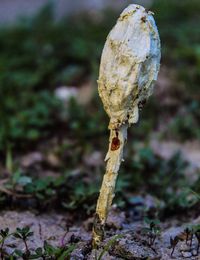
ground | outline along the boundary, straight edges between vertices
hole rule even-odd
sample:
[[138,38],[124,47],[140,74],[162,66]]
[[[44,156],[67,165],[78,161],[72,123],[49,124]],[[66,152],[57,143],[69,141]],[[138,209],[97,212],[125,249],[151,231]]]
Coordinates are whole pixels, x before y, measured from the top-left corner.
[[[98,259],[99,255],[103,253],[102,259],[161,259],[165,260],[170,259],[182,259],[186,258],[195,259],[200,259],[197,255],[197,242],[195,238],[193,238],[191,246],[184,241],[180,241],[174,251],[173,256],[171,256],[172,251],[170,243],[170,237],[174,237],[183,234],[186,225],[191,223],[190,221],[185,223],[174,220],[169,220],[160,224],[161,232],[157,237],[153,245],[149,245],[149,236],[144,230],[144,223],[140,221],[131,222],[131,218],[126,218],[125,213],[113,208],[108,219],[106,237],[99,250],[91,250],[91,235],[92,219],[87,219],[80,223],[72,222],[70,217],[67,212],[58,214],[54,212],[47,214],[39,214],[28,211],[19,212],[15,211],[9,211],[1,212],[0,221],[1,228],[3,229],[9,226],[11,232],[15,231],[16,227],[21,227],[28,226],[35,234],[28,240],[28,248],[32,251],[39,247],[43,247],[44,240],[56,247],[63,247],[67,244],[74,244],[75,248],[71,254],[70,259],[76,260],[81,259]],[[4,251],[10,254],[17,248],[22,250],[25,250],[23,242],[16,238],[11,237],[6,240],[4,247]],[[193,223],[200,224],[200,218],[194,219]],[[108,242],[113,240],[109,247]],[[119,239],[115,236],[120,234]]]

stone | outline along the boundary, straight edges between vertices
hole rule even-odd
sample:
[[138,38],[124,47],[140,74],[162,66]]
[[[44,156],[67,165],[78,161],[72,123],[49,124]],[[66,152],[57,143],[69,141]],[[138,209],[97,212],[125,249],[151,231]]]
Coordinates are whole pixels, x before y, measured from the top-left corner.
[[192,257],[192,253],[191,252],[187,252],[183,251],[182,254],[182,255],[184,258],[188,258]]
[[126,221],[125,212],[122,212],[115,210],[112,209],[109,214],[107,220],[107,226],[115,229],[122,229],[123,225],[125,222]]

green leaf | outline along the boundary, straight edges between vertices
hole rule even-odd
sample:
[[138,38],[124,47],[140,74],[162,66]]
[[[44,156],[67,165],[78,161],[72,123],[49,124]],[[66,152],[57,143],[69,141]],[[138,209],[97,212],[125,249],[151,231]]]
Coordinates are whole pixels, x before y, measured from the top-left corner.
[[23,252],[21,250],[15,249],[14,252],[16,255],[22,257],[23,256]]
[[17,183],[22,186],[24,186],[28,184],[32,183],[32,178],[27,176],[22,176],[18,178]]
[[44,241],[44,247],[45,253],[49,256],[55,255],[54,254],[54,253],[56,250],[57,249],[52,246],[46,241]]
[[43,250],[40,246],[38,249],[37,247],[35,251],[40,257],[43,253]]
[[70,246],[61,254],[62,255],[57,258],[59,260],[64,260],[71,259],[69,258],[71,254],[74,250],[76,247],[76,245],[72,245]]

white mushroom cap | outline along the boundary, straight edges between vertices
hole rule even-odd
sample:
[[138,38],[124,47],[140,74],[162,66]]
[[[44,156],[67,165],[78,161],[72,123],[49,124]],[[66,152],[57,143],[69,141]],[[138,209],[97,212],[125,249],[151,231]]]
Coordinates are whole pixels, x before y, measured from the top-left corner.
[[104,47],[101,59],[100,70],[98,84],[98,90],[106,111],[110,118],[109,129],[117,129],[124,123],[128,122],[129,124],[138,122],[138,105],[149,97],[152,93],[153,87],[158,75],[161,54],[160,53],[160,41],[158,31],[153,17],[151,12],[147,12],[144,7],[132,4],[127,7],[121,14],[116,24],[109,34]]

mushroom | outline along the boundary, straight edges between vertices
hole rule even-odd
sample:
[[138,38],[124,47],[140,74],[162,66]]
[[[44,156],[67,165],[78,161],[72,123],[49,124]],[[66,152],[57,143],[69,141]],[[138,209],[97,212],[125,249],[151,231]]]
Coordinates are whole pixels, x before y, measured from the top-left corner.
[[153,17],[153,13],[145,10],[145,8],[139,5],[131,4],[122,12],[116,24],[109,34],[106,41],[102,54],[99,74],[98,87],[99,95],[102,100],[105,110],[110,118],[109,127],[110,131],[109,148],[105,160],[107,162],[106,171],[103,180],[96,208],[96,212],[94,220],[93,233],[93,246],[97,247],[102,240],[104,235],[104,228],[109,210],[111,206],[114,196],[115,186],[120,165],[123,160],[123,151],[124,145],[127,139],[127,130],[130,125],[137,122],[139,117],[139,110],[144,104],[153,91],[154,84],[157,79],[160,65],[160,41],[158,31]]

